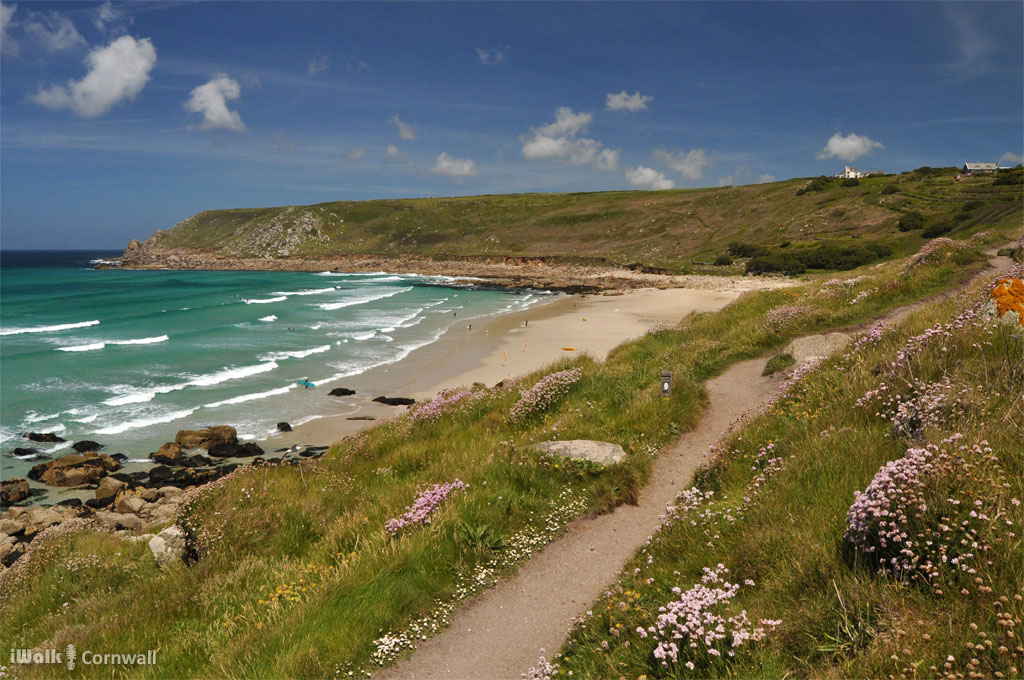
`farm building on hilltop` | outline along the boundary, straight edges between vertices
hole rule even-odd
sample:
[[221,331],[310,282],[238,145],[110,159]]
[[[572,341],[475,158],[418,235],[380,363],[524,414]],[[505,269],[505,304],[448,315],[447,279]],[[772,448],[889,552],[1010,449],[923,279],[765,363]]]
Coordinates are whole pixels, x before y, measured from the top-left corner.
[[961,172],[965,174],[982,173],[993,173],[998,171],[999,167],[997,163],[990,163],[968,162],[963,165]]

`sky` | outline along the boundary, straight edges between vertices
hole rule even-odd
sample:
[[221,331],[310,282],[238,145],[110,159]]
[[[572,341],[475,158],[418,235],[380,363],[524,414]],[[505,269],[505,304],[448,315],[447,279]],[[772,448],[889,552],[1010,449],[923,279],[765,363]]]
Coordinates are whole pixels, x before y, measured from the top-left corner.
[[1013,165],[1024,160],[1024,3],[841,2],[359,3],[327,2],[3,2],[0,14],[0,248],[120,248],[203,210],[371,199],[529,192],[645,190],[736,185],[838,173],[847,165],[890,172],[976,161]]

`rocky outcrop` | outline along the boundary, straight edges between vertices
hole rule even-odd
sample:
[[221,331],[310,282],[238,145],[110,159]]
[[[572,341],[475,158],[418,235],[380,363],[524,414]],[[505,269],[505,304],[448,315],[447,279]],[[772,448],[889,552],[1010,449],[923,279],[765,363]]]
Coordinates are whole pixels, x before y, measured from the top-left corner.
[[83,453],[91,451],[98,451],[101,449],[105,448],[105,446],[94,441],[88,440],[82,440],[74,443],[72,447],[76,452]]
[[185,557],[186,549],[185,532],[177,526],[172,526],[163,530],[149,541],[149,547],[159,567],[163,568],[180,561]]
[[210,456],[222,458],[229,457],[250,457],[262,455],[264,453],[263,449],[254,443],[250,443],[240,444],[236,443],[232,444],[228,443],[218,444],[209,448],[208,452]]
[[564,440],[543,442],[535,445],[536,448],[547,453],[561,456],[565,458],[586,460],[603,465],[610,465],[620,463],[625,459],[626,453],[620,445],[613,443],[589,440]]
[[67,441],[53,433],[39,433],[31,432],[23,435],[26,438],[32,441],[43,443],[62,443]]
[[392,406],[407,406],[415,403],[415,399],[399,397],[392,397],[378,396],[371,401]]
[[184,449],[197,448],[207,449],[218,444],[236,444],[238,440],[235,428],[228,426],[216,426],[198,430],[182,430],[177,433],[174,443]]
[[329,392],[329,396],[339,396],[337,397],[350,396],[356,394],[355,390],[350,389],[346,388],[339,387],[333,389]]
[[60,486],[65,487],[96,483],[109,472],[113,472],[121,468],[121,464],[109,456],[92,452],[81,454],[69,454],[55,460],[37,464],[28,473],[28,478],[53,486]]
[[113,498],[127,486],[126,482],[109,477],[104,477],[100,482],[95,494],[95,498],[102,501],[108,498]]
[[281,432],[291,432],[293,428],[291,426],[288,422],[279,422],[277,425],[277,430]]
[[7,506],[22,501],[30,495],[30,487],[27,480],[20,478],[11,478],[0,483],[0,505]]
[[151,458],[158,463],[166,465],[180,465],[183,458],[182,448],[179,444],[172,442],[168,442],[161,446],[159,450],[150,456]]

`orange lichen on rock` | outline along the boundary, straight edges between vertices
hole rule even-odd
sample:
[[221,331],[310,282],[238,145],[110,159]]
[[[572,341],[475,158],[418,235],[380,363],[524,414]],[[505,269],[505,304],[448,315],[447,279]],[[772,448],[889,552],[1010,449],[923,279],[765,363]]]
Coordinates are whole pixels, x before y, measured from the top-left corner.
[[1000,317],[1011,311],[1016,312],[1018,316],[1018,323],[1024,327],[1024,280],[1016,278],[1005,278],[999,280],[989,296],[996,304],[997,312]]

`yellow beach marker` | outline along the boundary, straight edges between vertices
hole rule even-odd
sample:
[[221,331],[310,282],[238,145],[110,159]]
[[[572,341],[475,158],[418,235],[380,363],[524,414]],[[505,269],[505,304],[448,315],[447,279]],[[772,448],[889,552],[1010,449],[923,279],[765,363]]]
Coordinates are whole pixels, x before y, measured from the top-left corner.
[[562,350],[567,351],[576,351],[576,348],[574,347],[562,347]]

